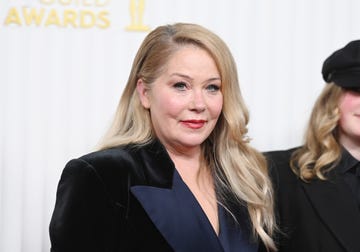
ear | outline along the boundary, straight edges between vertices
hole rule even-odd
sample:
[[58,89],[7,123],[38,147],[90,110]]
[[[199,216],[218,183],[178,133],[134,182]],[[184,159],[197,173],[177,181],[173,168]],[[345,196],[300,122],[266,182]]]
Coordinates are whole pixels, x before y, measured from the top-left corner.
[[141,78],[137,82],[137,87],[136,87],[139,97],[141,103],[144,108],[149,109],[150,107],[150,98],[148,97],[149,95],[149,90],[146,86],[146,85]]

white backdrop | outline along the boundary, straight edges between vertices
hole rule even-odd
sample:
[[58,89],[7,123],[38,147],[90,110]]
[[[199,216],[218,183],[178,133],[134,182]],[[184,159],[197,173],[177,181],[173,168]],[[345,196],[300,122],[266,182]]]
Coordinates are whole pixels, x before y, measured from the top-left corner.
[[[48,227],[55,200],[55,193],[60,174],[68,159],[90,152],[110,122],[129,72],[132,60],[147,31],[135,31],[126,29],[131,23],[130,0],[0,0],[0,252],[30,252],[49,251]],[[249,135],[253,138],[252,144],[261,151],[288,148],[301,143],[302,132],[314,100],[324,85],[320,73],[323,60],[332,52],[351,40],[360,38],[360,1],[355,0],[190,0],[145,0],[141,23],[151,29],[163,24],[177,22],[193,22],[206,26],[221,36],[229,46],[237,62],[242,92],[250,111]],[[133,1],[141,6],[142,1]]]

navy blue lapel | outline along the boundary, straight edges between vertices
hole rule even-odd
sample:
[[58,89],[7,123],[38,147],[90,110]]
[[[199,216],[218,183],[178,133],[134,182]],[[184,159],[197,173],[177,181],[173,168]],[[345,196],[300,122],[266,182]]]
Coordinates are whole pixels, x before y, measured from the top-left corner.
[[174,168],[173,183],[172,188],[162,188],[144,185],[131,186],[131,191],[143,207],[157,228],[175,251],[194,252],[204,251],[211,252],[223,252],[223,249],[218,238],[206,216],[201,209],[195,198],[189,197],[189,193],[192,194],[183,182]]
[[319,214],[319,216],[334,234],[342,245],[349,251],[360,251],[360,239],[359,235],[360,223],[360,214],[357,206],[355,200],[351,198],[351,193],[347,186],[341,178],[335,176],[335,180],[319,181],[321,180],[313,181],[310,183],[302,183],[306,193],[311,201],[314,207]]
[[236,223],[231,215],[221,206],[219,206],[219,217],[220,229],[219,238],[223,247],[225,251],[232,251],[253,252],[258,250],[258,243],[256,239],[252,235],[252,231],[250,225],[250,221],[248,216],[246,207],[243,206],[238,208],[234,213],[238,222]]

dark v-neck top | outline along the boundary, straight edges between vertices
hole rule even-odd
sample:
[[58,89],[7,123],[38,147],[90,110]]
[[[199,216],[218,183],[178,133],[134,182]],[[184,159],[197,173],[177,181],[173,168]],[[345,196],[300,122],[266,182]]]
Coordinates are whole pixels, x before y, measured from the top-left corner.
[[[180,218],[183,224],[176,227],[168,226],[169,229],[167,233],[172,233],[176,238],[172,240],[178,244],[174,247],[182,247],[184,251],[189,251],[190,247],[193,248],[195,244],[191,244],[188,249],[186,244],[190,241],[196,243],[196,239],[192,239],[191,226],[195,224],[200,225],[202,230],[207,236],[209,240],[213,239],[217,240],[220,246],[224,252],[236,252],[234,251],[250,252],[257,251],[259,244],[252,239],[251,230],[248,225],[248,218],[245,211],[238,211],[237,217],[238,221],[236,223],[233,218],[219,203],[218,207],[219,223],[219,235],[217,235],[203,210],[193,194],[181,178],[175,168],[173,179],[173,189],[176,200],[181,204],[177,205],[183,210],[180,210],[182,216],[172,216],[175,218]],[[179,212],[179,209],[174,210],[174,212]],[[198,251],[203,251],[200,246]],[[203,243],[200,242],[199,245]]]

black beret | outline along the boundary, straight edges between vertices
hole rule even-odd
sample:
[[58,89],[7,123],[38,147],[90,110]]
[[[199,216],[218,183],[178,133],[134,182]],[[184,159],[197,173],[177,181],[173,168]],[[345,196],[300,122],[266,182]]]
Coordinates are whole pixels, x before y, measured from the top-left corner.
[[356,40],[350,42],[344,47],[338,50],[333,53],[324,61],[322,69],[322,75],[324,80],[328,83],[333,82],[337,85],[344,88],[360,88],[360,40]]

